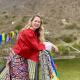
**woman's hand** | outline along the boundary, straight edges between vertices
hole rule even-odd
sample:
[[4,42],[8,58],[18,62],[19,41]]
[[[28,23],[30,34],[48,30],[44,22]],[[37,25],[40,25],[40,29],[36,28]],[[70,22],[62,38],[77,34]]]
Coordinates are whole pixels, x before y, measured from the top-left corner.
[[59,53],[58,47],[53,44],[52,50],[57,53],[58,51]]
[[59,53],[58,47],[53,44],[52,51],[53,52],[55,52],[57,56],[60,56],[60,51]]

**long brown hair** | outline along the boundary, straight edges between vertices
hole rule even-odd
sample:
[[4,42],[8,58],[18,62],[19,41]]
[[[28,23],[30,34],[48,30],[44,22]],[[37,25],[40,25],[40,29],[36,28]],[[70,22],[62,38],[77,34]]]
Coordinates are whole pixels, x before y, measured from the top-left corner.
[[[42,27],[42,21],[41,19],[40,25],[41,26],[37,29],[35,31],[37,35],[37,37],[40,37],[40,31],[42,30],[41,25]],[[36,15],[32,17],[31,22],[33,21],[35,17],[39,17],[40,19],[42,18],[38,15]]]
[[[35,17],[39,17],[41,19],[40,26],[39,28],[35,30],[36,33],[38,38],[43,39],[43,40],[40,41],[44,41],[44,38],[43,36],[45,35],[41,33],[44,33],[43,27],[42,23],[43,25],[43,22],[41,18],[41,16],[37,15],[35,15],[33,16],[29,19],[28,24],[21,30],[26,29],[27,29],[31,27],[31,24]],[[42,38],[42,37],[43,37],[43,38]]]

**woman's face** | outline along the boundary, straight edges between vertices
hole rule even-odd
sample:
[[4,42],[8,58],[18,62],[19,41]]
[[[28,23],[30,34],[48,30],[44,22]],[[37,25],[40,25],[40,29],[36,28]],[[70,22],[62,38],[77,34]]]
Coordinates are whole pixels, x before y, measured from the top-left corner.
[[33,29],[35,30],[39,28],[41,24],[41,22],[40,17],[35,17],[32,22],[32,24],[31,24]]

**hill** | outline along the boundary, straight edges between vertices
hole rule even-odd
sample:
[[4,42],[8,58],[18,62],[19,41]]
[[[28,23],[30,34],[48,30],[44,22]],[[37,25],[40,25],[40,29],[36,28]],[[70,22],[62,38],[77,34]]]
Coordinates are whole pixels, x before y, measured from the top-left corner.
[[[38,13],[42,16],[45,24],[45,29],[51,33],[46,36],[52,40],[55,38],[55,39],[59,38],[63,38],[65,36],[69,36],[73,35],[72,36],[77,38],[77,40],[80,36],[79,30],[80,28],[80,1],[78,0],[0,0],[0,32],[4,32],[3,31],[7,32],[11,30],[14,30],[16,25],[22,24],[25,25],[25,24],[26,23],[30,16],[31,16]],[[23,17],[27,17],[26,21],[24,24],[23,22],[25,21],[21,20],[25,18]],[[64,22],[65,19],[68,24],[67,26]],[[17,23],[13,25],[12,22],[14,21]]]

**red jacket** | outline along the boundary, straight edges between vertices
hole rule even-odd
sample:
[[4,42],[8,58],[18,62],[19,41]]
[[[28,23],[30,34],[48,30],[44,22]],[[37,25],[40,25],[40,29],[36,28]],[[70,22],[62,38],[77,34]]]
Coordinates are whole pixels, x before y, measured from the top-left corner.
[[12,50],[17,54],[25,58],[30,59],[34,61],[38,61],[39,52],[40,50],[44,50],[45,48],[44,44],[40,42],[40,41],[37,37],[36,33],[31,29],[25,29],[27,30],[22,30],[19,34],[19,35],[18,39],[16,43],[13,47]]

